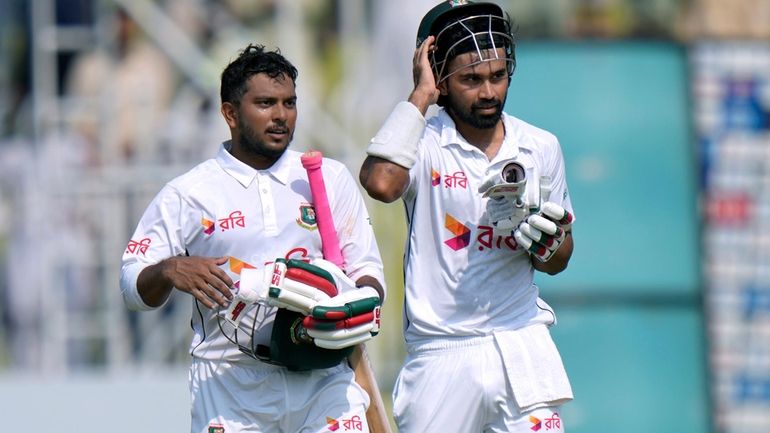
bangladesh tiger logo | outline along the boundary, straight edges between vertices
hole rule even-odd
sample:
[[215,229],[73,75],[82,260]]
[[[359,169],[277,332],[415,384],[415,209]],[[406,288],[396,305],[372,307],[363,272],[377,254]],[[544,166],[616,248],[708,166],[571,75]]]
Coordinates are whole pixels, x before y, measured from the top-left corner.
[[303,204],[299,206],[300,215],[296,221],[298,225],[306,229],[311,230],[317,230],[317,225],[316,214],[313,205],[309,204]]

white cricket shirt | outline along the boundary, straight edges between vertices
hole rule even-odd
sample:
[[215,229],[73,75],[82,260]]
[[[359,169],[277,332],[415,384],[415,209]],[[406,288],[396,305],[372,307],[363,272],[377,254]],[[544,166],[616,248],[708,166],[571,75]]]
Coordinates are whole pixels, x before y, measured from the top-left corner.
[[534,269],[526,252],[518,246],[512,235],[500,236],[495,234],[485,212],[486,199],[477,191],[485,176],[493,170],[500,171],[507,160],[514,158],[527,169],[529,186],[529,172],[551,177],[552,191],[549,200],[572,212],[566,181],[564,163],[559,143],[556,136],[504,113],[505,139],[493,161],[489,161],[484,153],[463,139],[446,111],[442,109],[429,120],[418,147],[417,163],[410,169],[410,183],[404,197],[409,232],[405,252],[405,335],[407,342],[415,342],[437,336],[462,336],[487,335],[495,331],[515,329],[534,323],[554,323],[555,317],[550,307],[538,297],[539,290],[533,281]]
[[[150,203],[130,240],[122,258],[121,287],[126,304],[130,309],[145,310],[150,309],[137,294],[136,281],[141,270],[168,257],[182,255],[216,257],[229,256],[228,262],[222,266],[237,286],[241,270],[245,268],[263,269],[279,258],[311,260],[322,257],[321,242],[316,225],[307,175],[300,161],[301,153],[289,150],[268,170],[256,170],[235,158],[228,152],[230,142],[225,142],[214,159],[208,160],[169,182]],[[381,259],[368,214],[357,184],[345,166],[336,160],[324,158],[322,168],[331,210],[343,254],[347,275],[354,281],[365,275],[373,276],[385,287]],[[212,360],[245,361],[249,360],[223,333],[216,315],[224,314],[224,309],[210,310],[193,298],[193,305],[191,354],[195,357]],[[256,323],[256,343],[268,345],[275,309],[255,305],[240,324],[248,329]],[[240,344],[250,344],[242,338],[247,334],[240,333]]]

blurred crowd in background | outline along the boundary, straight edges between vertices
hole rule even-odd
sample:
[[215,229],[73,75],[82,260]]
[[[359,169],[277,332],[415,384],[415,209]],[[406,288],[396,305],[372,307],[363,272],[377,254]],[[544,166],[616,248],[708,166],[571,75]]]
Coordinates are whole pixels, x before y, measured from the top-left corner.
[[[342,161],[356,174],[369,139],[396,102],[405,98],[411,88],[411,60],[417,23],[437,0],[0,0],[0,323],[0,370],[61,374],[90,369],[116,370],[188,362],[189,299],[178,296],[162,311],[137,315],[124,310],[117,285],[119,259],[142,209],[166,181],[213,154],[228,132],[219,112],[219,72],[248,42],[277,47],[298,67],[299,122],[293,149],[315,148]],[[700,41],[727,40],[763,47],[770,41],[770,0],[500,0],[514,20],[518,41],[667,41],[687,48]],[[378,370],[389,384],[401,361],[401,266],[403,218],[400,207],[370,203],[388,272],[391,294],[385,311],[387,330],[372,344]],[[757,81],[757,130],[764,131],[762,149],[727,169],[742,170],[740,164],[770,158],[767,136],[770,86],[767,81]],[[770,410],[770,362],[762,351],[758,369],[768,374],[758,383],[759,410]],[[746,203],[730,198],[707,209],[729,219],[748,212]],[[754,307],[770,311],[770,287],[753,287]],[[770,266],[770,255],[759,254],[756,267]],[[707,106],[705,118],[693,119],[696,129],[709,123]],[[751,335],[768,341],[770,330]],[[693,92],[710,92],[702,86]]]

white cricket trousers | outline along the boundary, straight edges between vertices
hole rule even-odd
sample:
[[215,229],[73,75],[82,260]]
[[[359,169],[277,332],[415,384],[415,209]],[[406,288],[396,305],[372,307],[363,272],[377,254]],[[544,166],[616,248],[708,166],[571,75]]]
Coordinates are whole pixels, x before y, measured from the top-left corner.
[[563,433],[564,429],[558,404],[546,404],[522,413],[514,400],[500,351],[493,336],[478,337],[437,338],[429,342],[410,346],[405,363],[399,374],[393,391],[394,415],[399,433],[493,433],[504,432],[527,433]]
[[352,369],[344,362],[335,367],[305,372],[291,372],[284,368],[262,363],[253,365],[193,359],[189,374],[192,409],[191,433],[297,433],[344,432],[348,431],[368,432],[365,414],[369,404],[369,398],[365,391],[355,382]]

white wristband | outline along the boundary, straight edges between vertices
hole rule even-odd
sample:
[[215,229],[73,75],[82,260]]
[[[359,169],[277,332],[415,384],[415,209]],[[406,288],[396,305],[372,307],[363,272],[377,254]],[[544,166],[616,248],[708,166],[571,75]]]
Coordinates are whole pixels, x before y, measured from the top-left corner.
[[415,164],[417,155],[417,147],[423,133],[426,123],[425,118],[416,106],[409,102],[403,101],[397,104],[383,125],[371,141],[367,151],[368,155],[385,159],[409,169]]

